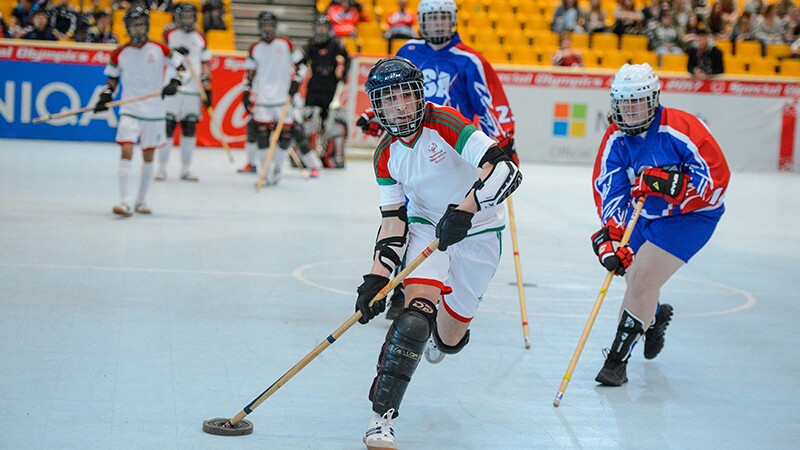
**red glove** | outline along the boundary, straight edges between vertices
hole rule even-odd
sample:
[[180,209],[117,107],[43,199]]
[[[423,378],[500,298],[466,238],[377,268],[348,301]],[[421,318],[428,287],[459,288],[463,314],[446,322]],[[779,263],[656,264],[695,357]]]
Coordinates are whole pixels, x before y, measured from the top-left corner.
[[658,196],[673,204],[680,204],[685,198],[688,185],[691,180],[689,175],[678,171],[670,171],[659,168],[648,168],[637,179],[631,194],[634,198],[651,195]]
[[632,264],[634,257],[634,253],[630,245],[620,246],[620,242],[625,231],[624,227],[618,226],[605,226],[594,234],[591,238],[593,249],[600,262],[608,271],[612,271],[617,275],[624,275],[628,267]]
[[372,136],[378,137],[382,135],[384,131],[379,122],[375,117],[374,111],[370,108],[364,110],[359,118],[356,123],[356,126],[360,127],[363,133]]

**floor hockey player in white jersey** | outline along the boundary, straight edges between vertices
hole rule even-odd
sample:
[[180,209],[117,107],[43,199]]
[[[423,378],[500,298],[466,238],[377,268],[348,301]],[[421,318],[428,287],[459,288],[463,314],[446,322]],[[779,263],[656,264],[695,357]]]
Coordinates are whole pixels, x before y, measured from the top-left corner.
[[[166,45],[148,40],[149,22],[149,12],[141,7],[133,7],[125,13],[123,20],[131,41],[114,50],[104,71],[108,78],[93,111],[100,112],[108,110],[106,103],[110,102],[117,87],[122,85],[122,99],[137,97],[161,91],[161,96],[122,105],[115,140],[121,145],[121,158],[118,170],[118,175],[121,203],[113,207],[114,214],[129,218],[134,210],[141,214],[151,214],[146,198],[153,175],[154,150],[166,144],[166,132],[164,98],[175,94],[182,81],[184,72],[182,55],[171,51]],[[141,145],[143,160],[139,187],[133,210],[129,188],[129,181],[134,146],[137,142]],[[168,68],[178,69],[176,75],[165,85],[165,73]]]
[[[242,100],[246,108],[251,114],[254,122],[257,146],[259,153],[258,161],[262,164],[267,155],[271,133],[276,127],[281,117],[283,105],[289,97],[294,97],[298,90],[302,77],[296,72],[297,64],[302,58],[302,54],[295,50],[290,40],[282,37],[276,37],[278,19],[272,12],[264,11],[258,17],[258,24],[262,39],[251,46],[245,65],[247,71]],[[302,126],[302,121],[290,106],[290,114],[286,114],[281,132],[278,138],[277,146],[266,170],[264,182],[268,185],[273,185],[279,182],[293,139],[298,146],[301,162],[309,168],[312,178],[320,175],[321,163],[317,155],[312,150]],[[252,166],[254,161],[248,161],[248,166]]]
[[164,31],[164,42],[170,49],[188,57],[188,61],[192,64],[193,71],[188,71],[187,78],[175,96],[169,97],[166,101],[166,129],[168,144],[158,149],[158,167],[155,178],[156,181],[164,181],[167,176],[166,170],[171,152],[173,136],[178,124],[180,124],[181,132],[180,145],[181,163],[180,180],[198,182],[198,177],[190,171],[193,154],[196,147],[197,124],[202,117],[201,106],[202,101],[197,81],[191,78],[192,73],[199,75],[206,97],[205,108],[210,107],[212,98],[211,85],[210,53],[204,35],[196,29],[197,17],[197,9],[192,3],[176,3],[173,14],[174,20],[173,25]]
[[371,269],[358,289],[356,309],[362,313],[361,323],[366,323],[385,309],[385,298],[368,307],[370,300],[386,285],[407,249],[409,255],[419,255],[437,236],[440,240],[438,250],[432,254],[405,280],[406,294],[405,310],[392,322],[378,359],[377,372],[369,392],[373,413],[363,440],[368,449],[396,449],[394,425],[402,399],[431,336],[438,346],[436,352],[426,352],[427,361],[438,364],[445,355],[458,353],[469,343],[469,328],[480,299],[497,270],[501,248],[501,231],[505,225],[505,209],[501,203],[520,185],[522,176],[507,154],[490,138],[454,109],[425,102],[422,73],[408,60],[398,57],[382,59],[370,70],[365,87],[376,116],[386,134],[376,149],[374,165],[380,192],[381,225],[378,232]]

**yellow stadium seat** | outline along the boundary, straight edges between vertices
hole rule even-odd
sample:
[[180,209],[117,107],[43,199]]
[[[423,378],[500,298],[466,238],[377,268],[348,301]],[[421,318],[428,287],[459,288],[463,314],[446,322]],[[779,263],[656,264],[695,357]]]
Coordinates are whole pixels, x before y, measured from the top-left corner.
[[766,50],[766,57],[771,58],[779,58],[789,56],[791,53],[790,44],[768,44]]
[[207,43],[209,48],[213,50],[236,50],[235,41],[235,36],[232,30],[209,30],[206,34]]
[[547,31],[542,32],[535,32],[532,34],[534,47],[541,49],[545,48],[554,47],[558,47],[560,38],[558,34],[553,32]]
[[585,33],[572,33],[571,35],[572,43],[572,47],[578,49],[589,49],[589,35]]
[[492,13],[493,12],[498,14],[513,13],[511,4],[506,0],[484,0],[484,6],[488,12]]
[[358,36],[362,38],[382,38],[382,31],[377,23],[372,21],[358,23],[357,27],[358,31]]
[[517,15],[533,16],[537,16],[541,15],[541,11],[535,1],[529,0],[525,0],[521,1],[516,11]]
[[483,14],[473,14],[469,20],[469,26],[476,29],[481,30],[488,30],[491,28],[491,24],[487,16]]
[[619,48],[618,43],[618,35],[611,33],[593,33],[591,36],[591,49],[598,51],[602,51],[615,50]]
[[587,50],[582,52],[584,67],[591,68],[597,68],[601,67],[600,60],[600,53],[592,50]]
[[773,76],[777,75],[776,70],[778,61],[774,58],[758,58],[750,61],[748,65],[748,74],[754,75],[758,75]]
[[733,55],[733,45],[731,41],[724,40],[720,40],[715,42],[715,46],[721,51],[724,56],[728,56]]
[[353,55],[357,54],[359,52],[358,43],[357,43],[355,38],[354,38],[346,37],[348,38],[343,38],[345,48],[348,53],[348,54]]
[[384,56],[388,54],[388,41],[380,37],[366,37],[361,39],[361,53],[364,54]]
[[745,74],[747,73],[745,60],[734,56],[724,56],[723,59],[724,73],[729,74],[736,75]]
[[527,15],[523,17],[519,16],[518,17],[523,24],[524,22],[524,27],[526,30],[539,31],[550,31],[550,19],[544,16],[537,15],[535,16],[527,16]]
[[685,73],[688,72],[688,56],[685,54],[666,54],[661,57],[661,69],[665,71],[681,72]]
[[735,55],[740,58],[756,58],[761,57],[762,53],[762,47],[760,42],[752,41],[740,41],[735,44]]
[[653,52],[646,51],[642,52],[633,52],[630,59],[632,64],[640,64],[647,63],[654,69],[658,67],[658,56]]
[[524,34],[521,30],[512,30],[505,35],[503,39],[504,45],[511,47],[528,46],[530,45],[530,41],[529,37]]
[[515,64],[530,65],[534,65],[538,64],[538,55],[531,46],[515,46],[511,51],[511,63]]
[[490,45],[485,47],[483,54],[486,59],[490,62],[496,64],[504,64],[508,62],[508,56],[506,51],[500,46],[495,44],[496,45]]
[[780,61],[780,75],[785,76],[800,77],[800,59],[784,59]]
[[624,51],[633,52],[640,52],[647,51],[648,49],[649,42],[646,36],[640,35],[623,34],[620,39],[620,49]]
[[603,53],[601,59],[602,67],[615,70],[619,69],[623,64],[629,63],[629,58],[628,53],[623,52],[619,51],[610,50]]

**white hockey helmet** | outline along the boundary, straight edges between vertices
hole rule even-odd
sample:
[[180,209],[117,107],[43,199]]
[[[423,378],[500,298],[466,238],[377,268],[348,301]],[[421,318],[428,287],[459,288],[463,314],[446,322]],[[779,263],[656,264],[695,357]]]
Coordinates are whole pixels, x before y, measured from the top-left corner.
[[418,18],[420,33],[421,37],[431,44],[442,44],[447,42],[452,39],[456,31],[457,25],[456,19],[457,7],[454,0],[421,0],[418,6]]
[[637,135],[647,130],[652,124],[659,106],[660,83],[659,79],[649,64],[624,64],[616,73],[611,85],[611,114],[613,122],[625,133],[631,135]]

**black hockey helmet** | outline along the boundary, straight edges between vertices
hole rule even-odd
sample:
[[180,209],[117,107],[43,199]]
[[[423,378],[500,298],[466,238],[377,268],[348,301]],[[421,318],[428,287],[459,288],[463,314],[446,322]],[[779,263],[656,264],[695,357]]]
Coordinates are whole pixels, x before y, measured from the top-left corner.
[[273,13],[269,11],[265,11],[260,13],[257,19],[260,33],[262,40],[269,42],[275,38],[278,24],[278,20],[277,16]]
[[150,20],[149,11],[139,6],[135,6],[126,11],[123,17],[123,21],[128,35],[132,44],[137,45],[144,44],[148,39],[149,28]]
[[329,18],[325,15],[318,15],[314,20],[312,25],[313,39],[316,42],[325,42],[329,40],[332,36],[332,27]]
[[423,82],[424,77],[421,71],[410,61],[404,58],[396,56],[379,60],[369,72],[365,87],[373,109],[381,125],[391,136],[404,137],[414,134],[421,125],[424,117],[425,101]]
[[196,6],[191,3],[181,2],[176,4],[173,13],[173,20],[176,26],[187,32],[194,32],[198,16],[198,12]]

